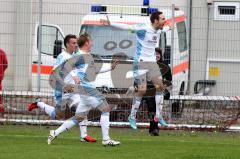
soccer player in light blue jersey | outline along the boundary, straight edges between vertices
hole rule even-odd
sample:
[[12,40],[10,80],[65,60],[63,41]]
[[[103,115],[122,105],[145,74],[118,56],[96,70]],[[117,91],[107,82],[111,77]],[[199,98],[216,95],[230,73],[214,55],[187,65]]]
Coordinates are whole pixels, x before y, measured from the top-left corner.
[[[150,18],[151,24],[143,24],[129,25],[121,23],[110,23],[109,19],[105,20],[101,19],[100,22],[104,25],[109,25],[113,27],[125,30],[128,30],[136,34],[136,39],[137,41],[136,46],[136,50],[134,58],[133,69],[135,81],[138,89],[133,100],[131,112],[128,118],[130,124],[133,129],[137,129],[136,122],[136,112],[138,111],[142,98],[146,92],[147,86],[147,81],[152,81],[156,89],[155,102],[156,100],[156,112],[155,119],[163,125],[167,125],[163,119],[161,114],[163,105],[163,95],[164,87],[162,81],[162,77],[157,64],[156,65],[156,60],[155,49],[160,36],[161,31],[163,31],[163,27],[166,22],[164,14],[158,11],[151,14]],[[147,74],[141,76],[139,70],[147,70]]]
[[[61,84],[57,83],[56,83],[54,92],[55,102],[55,107],[49,105],[43,102],[38,99],[33,103],[28,106],[28,110],[31,111],[34,109],[39,108],[45,111],[51,118],[52,119],[61,119],[63,116],[63,112],[66,108],[66,103],[70,108],[70,109],[75,107],[80,101],[80,98],[78,94],[69,93],[63,95],[63,92]],[[69,34],[64,39],[64,45],[66,49],[66,50],[62,51],[57,57],[53,70],[72,57],[76,51],[78,47],[77,44],[77,38],[75,35]],[[87,127],[88,121],[86,117],[81,123],[79,123],[81,137],[81,141],[94,142],[97,140],[87,134]],[[69,74],[72,80],[71,83],[75,83],[79,84],[80,80],[77,75],[73,70]]]
[[94,60],[90,53],[92,45],[92,40],[88,34],[81,34],[78,39],[78,45],[80,49],[73,58],[68,61],[69,63],[73,63],[71,60],[77,60],[77,62],[74,62],[74,66],[77,69],[74,69],[80,79],[80,85],[84,90],[78,92],[80,96],[80,101],[76,109],[75,116],[65,121],[60,127],[55,130],[51,130],[48,139],[48,144],[51,144],[54,139],[61,133],[70,129],[75,125],[85,119],[91,109],[99,109],[102,113],[100,119],[100,123],[102,131],[102,145],[107,146],[113,146],[121,144],[119,141],[112,140],[109,135],[109,128],[110,124],[109,120],[110,112],[112,108],[107,102],[105,98],[96,88],[92,82],[95,78],[96,74],[108,71],[115,69],[115,68],[118,63],[118,59],[113,63],[111,67],[107,68],[104,70],[97,69],[94,64]]

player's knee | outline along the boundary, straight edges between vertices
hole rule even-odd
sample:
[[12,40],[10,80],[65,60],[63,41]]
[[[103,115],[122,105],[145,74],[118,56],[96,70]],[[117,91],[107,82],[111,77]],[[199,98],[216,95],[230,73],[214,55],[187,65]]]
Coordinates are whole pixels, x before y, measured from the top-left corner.
[[163,84],[155,84],[156,91],[162,91],[164,88]]
[[78,113],[75,113],[75,116],[74,116],[77,121],[80,122],[87,118],[87,112],[82,112]]
[[55,118],[58,120],[63,119],[64,115],[63,110],[62,112],[61,107],[56,105],[55,110],[55,115],[56,113]]
[[139,90],[136,94],[137,96],[142,97],[145,95],[146,91],[147,90],[141,90],[140,92]]
[[137,91],[137,95],[142,96],[145,94],[147,88],[146,85],[139,85]]
[[56,112],[56,114],[55,118],[58,120],[63,119],[64,118],[64,114],[61,112]]

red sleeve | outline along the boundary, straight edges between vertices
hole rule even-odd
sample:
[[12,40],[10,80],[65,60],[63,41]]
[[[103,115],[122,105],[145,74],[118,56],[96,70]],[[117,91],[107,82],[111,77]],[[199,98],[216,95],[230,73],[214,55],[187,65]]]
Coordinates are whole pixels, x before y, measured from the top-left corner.
[[0,49],[2,61],[3,67],[3,71],[5,71],[7,69],[8,65],[7,56],[6,58],[6,53],[1,49]]

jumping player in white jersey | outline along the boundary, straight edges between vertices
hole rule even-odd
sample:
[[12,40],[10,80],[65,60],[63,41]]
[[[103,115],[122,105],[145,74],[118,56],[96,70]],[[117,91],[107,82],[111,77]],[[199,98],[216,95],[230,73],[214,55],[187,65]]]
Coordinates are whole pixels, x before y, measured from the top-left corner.
[[[50,106],[43,102],[38,99],[33,103],[32,103],[28,106],[28,110],[31,111],[34,109],[39,108],[45,111],[45,113],[49,115],[52,119],[62,119],[63,115],[62,112],[64,111],[60,109],[66,109],[62,106],[68,104],[69,108],[73,108],[80,102],[80,98],[78,94],[73,94],[69,93],[63,96],[62,88],[60,84],[56,83],[54,94],[56,107]],[[76,52],[77,48],[78,48],[77,43],[77,38],[75,35],[69,34],[64,39],[64,44],[66,49],[62,53],[58,55],[53,70],[57,68],[60,65],[65,62],[72,57],[74,52]],[[87,118],[80,123],[79,122],[81,141],[94,142],[97,140],[87,134],[87,125],[88,123]],[[70,72],[70,76],[72,77],[74,83],[80,83],[80,80],[74,72]]]
[[[61,133],[68,130],[78,123],[85,119],[91,109],[97,109],[102,112],[100,120],[100,124],[102,129],[102,135],[103,139],[102,141],[102,145],[107,146],[107,145],[112,146],[119,145],[120,143],[119,141],[115,141],[110,138],[109,133],[109,118],[110,112],[112,108],[108,104],[105,98],[96,88],[92,82],[91,78],[93,81],[96,74],[108,71],[115,69],[116,65],[118,64],[118,60],[115,61],[109,69],[99,71],[94,64],[94,60],[90,53],[92,45],[92,40],[88,34],[81,34],[78,39],[78,44],[80,51],[76,53],[75,57],[71,58],[68,62],[71,63],[75,63],[75,65],[77,74],[81,81],[80,85],[84,91],[79,93],[81,102],[78,105],[75,114],[75,116],[65,121],[60,127],[55,130],[51,130],[48,139],[48,144],[51,144],[54,139]],[[77,62],[70,61],[77,59]]]
[[[120,29],[127,30],[131,31],[131,32],[136,34],[137,43],[136,46],[136,50],[134,58],[133,69],[134,74],[135,82],[138,86],[137,92],[136,92],[134,97],[130,116],[127,118],[130,124],[133,129],[137,129],[136,122],[136,112],[138,111],[141,101],[141,100],[145,93],[147,88],[147,81],[152,81],[156,89],[155,102],[156,100],[156,111],[155,120],[158,120],[162,125],[166,125],[166,123],[163,119],[161,113],[163,105],[163,96],[164,86],[163,86],[161,74],[157,65],[156,62],[155,48],[160,36],[161,31],[162,31],[165,24],[165,17],[162,12],[157,11],[151,14],[150,18],[151,24],[144,24],[130,25],[119,23],[110,23],[109,19],[105,20],[101,19],[100,22],[104,25],[109,25]],[[148,70],[145,75],[140,75],[138,70]]]

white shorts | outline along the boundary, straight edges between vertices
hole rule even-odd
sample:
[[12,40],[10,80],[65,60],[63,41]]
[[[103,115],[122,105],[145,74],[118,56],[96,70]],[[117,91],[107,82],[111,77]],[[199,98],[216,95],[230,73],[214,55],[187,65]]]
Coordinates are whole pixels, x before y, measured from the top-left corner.
[[77,107],[80,102],[81,101],[80,96],[79,94],[69,93],[65,93],[67,94],[63,94],[62,101],[63,101],[62,103],[62,107],[65,107],[65,109],[67,105],[71,110],[73,107],[77,108]]
[[80,101],[78,105],[76,110],[76,114],[83,113],[87,113],[92,109],[97,109],[101,110],[100,106],[101,107],[102,107],[104,103],[104,106],[108,107],[108,103],[107,105],[105,98],[104,100],[91,96],[85,95],[80,95]]

